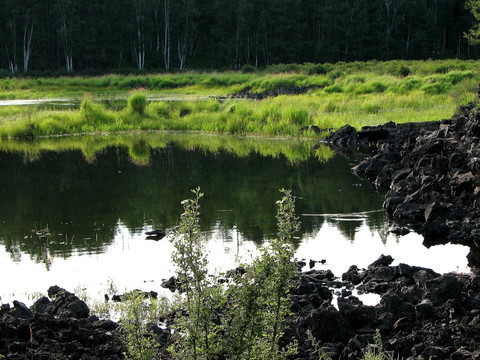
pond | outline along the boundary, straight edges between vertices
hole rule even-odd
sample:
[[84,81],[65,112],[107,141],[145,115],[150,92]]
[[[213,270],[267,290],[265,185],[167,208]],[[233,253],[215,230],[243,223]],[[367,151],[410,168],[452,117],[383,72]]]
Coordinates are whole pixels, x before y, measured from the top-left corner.
[[[296,208],[302,225],[295,242],[297,259],[316,260],[316,268],[330,269],[339,277],[353,264],[364,268],[383,254],[393,255],[395,261],[432,268],[438,272],[469,271],[466,258],[469,248],[457,245],[446,245],[424,248],[421,236],[414,233],[401,237],[389,233],[392,227],[382,209],[383,198],[350,172],[352,165],[361,160],[361,155],[349,156],[337,154],[313,141],[264,139],[160,133],[110,136],[70,137],[21,143],[4,140],[0,142],[0,299],[2,303],[15,299],[29,303],[39,294],[45,294],[49,286],[58,285],[70,291],[85,289],[90,298],[102,298],[112,284],[121,292],[137,289],[167,293],[161,286],[162,281],[175,273],[170,258],[172,249],[170,229],[176,225],[182,210],[181,201],[192,196],[190,190],[199,186],[205,195],[201,201],[201,226],[212,272],[221,272],[235,267],[239,261],[249,261],[258,247],[274,237],[276,232],[276,201],[281,198],[280,188],[291,188],[297,199]],[[167,236],[159,241],[146,239],[145,232],[155,228],[167,230]]]
[[[82,96],[72,96],[70,97],[44,98],[34,99],[16,99],[0,100],[0,107],[18,106],[27,107],[33,110],[64,110],[67,108],[74,109],[78,109],[84,97]],[[147,97],[150,102],[169,101],[195,101],[208,100],[216,95],[201,95],[187,94],[171,93],[167,94],[150,92]],[[130,94],[118,93],[107,93],[103,94],[95,94],[95,101],[102,104],[105,108],[113,110],[122,110],[127,104],[127,100]]]

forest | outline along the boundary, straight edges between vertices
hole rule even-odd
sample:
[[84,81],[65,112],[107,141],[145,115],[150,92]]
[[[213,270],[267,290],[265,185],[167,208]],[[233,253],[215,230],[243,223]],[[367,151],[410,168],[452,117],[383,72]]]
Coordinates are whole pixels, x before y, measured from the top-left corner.
[[278,63],[331,63],[369,60],[412,59],[476,58],[479,54],[478,49],[469,45],[464,35],[474,25],[474,18],[465,5],[465,0],[207,0],[0,0],[0,74],[63,75],[72,73],[93,74],[144,71],[255,69]]

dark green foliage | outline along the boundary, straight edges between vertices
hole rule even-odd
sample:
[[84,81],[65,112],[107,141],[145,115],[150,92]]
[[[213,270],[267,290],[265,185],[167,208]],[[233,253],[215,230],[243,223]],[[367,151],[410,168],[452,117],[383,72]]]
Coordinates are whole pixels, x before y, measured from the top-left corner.
[[304,66],[308,75],[321,75],[326,74],[330,71],[333,66],[330,64],[317,64],[306,63]]
[[[0,1],[0,75],[20,74],[28,62],[27,74],[38,76],[44,73],[62,75],[77,73],[96,75],[109,71],[124,73],[181,69],[232,69],[247,72],[266,67],[273,72],[290,72],[299,70],[294,65],[271,65],[295,63],[328,63],[360,61],[371,59],[385,60],[396,59],[440,59],[454,57],[478,58],[479,50],[468,45],[478,43],[478,0],[418,1],[348,0],[344,1],[278,0],[274,2],[256,0],[154,0],[122,0],[102,2],[90,0],[17,0]],[[326,74],[328,67],[312,65],[306,72],[310,74]],[[32,28],[31,54],[27,62],[23,51]],[[124,84],[129,88],[145,85],[140,79],[130,84]],[[408,69],[396,69],[396,76],[407,76]],[[161,88],[176,85],[167,83],[157,84]]]
[[392,75],[400,77],[405,77],[411,74],[411,72],[412,72],[410,68],[404,64],[398,63],[399,64],[394,64],[391,69],[390,72]]
[[471,45],[476,45],[480,44],[480,2],[479,0],[467,0],[465,4],[466,8],[471,12],[476,21],[476,22],[465,36]]
[[246,64],[242,66],[241,71],[244,73],[254,73],[256,70],[254,66],[247,64]]

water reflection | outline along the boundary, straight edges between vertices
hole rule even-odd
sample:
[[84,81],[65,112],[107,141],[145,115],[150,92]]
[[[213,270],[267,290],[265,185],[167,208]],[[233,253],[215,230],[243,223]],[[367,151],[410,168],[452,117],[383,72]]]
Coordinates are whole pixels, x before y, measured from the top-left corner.
[[[161,241],[146,240],[143,232],[156,228],[168,229],[176,225],[182,209],[179,201],[191,196],[190,189],[200,186],[205,195],[201,203],[201,224],[208,250],[212,253],[211,269],[228,270],[239,259],[248,260],[255,252],[256,246],[276,235],[275,203],[281,196],[279,188],[290,188],[297,197],[297,213],[301,214],[302,229],[296,242],[298,257],[328,258],[327,263],[338,276],[352,264],[367,265],[382,253],[394,254],[405,242],[388,234],[388,223],[381,208],[383,199],[350,172],[352,159],[330,153],[329,157],[317,155],[329,152],[314,142],[288,142],[211,137],[209,141],[176,135],[153,134],[131,138],[105,137],[88,138],[84,143],[75,138],[58,140],[56,151],[48,151],[51,143],[1,143],[0,166],[0,273],[10,275],[2,278],[2,296],[5,300],[11,292],[21,298],[20,293],[45,292],[49,285],[56,284],[70,289],[85,282],[91,291],[99,291],[112,278],[122,289],[142,288],[159,290],[161,279],[169,276],[173,271],[170,261],[171,245],[169,235]],[[466,269],[466,253],[462,246],[453,259],[449,249],[451,270]],[[421,237],[413,234],[414,241],[407,242],[411,252],[420,253]],[[234,143],[239,144],[237,152],[232,150]]]

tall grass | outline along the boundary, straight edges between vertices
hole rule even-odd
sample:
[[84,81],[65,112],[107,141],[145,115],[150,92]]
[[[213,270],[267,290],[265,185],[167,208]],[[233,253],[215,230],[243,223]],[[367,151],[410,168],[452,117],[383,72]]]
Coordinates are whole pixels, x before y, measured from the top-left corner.
[[395,82],[402,82],[413,77],[422,78],[434,76],[440,81],[455,83],[466,78],[479,78],[480,63],[474,61],[455,60],[415,61],[398,60],[383,62],[374,61],[330,64],[280,64],[267,67],[264,71],[252,73],[237,72],[207,73],[186,72],[170,74],[127,75],[111,74],[102,76],[84,77],[28,78],[0,78],[0,99],[33,98],[78,95],[90,92],[94,94],[105,93],[123,93],[138,89],[154,93],[190,93],[220,95],[228,94],[248,86],[254,91],[269,90],[289,86],[317,85],[322,88],[339,82],[343,83],[354,78],[364,78],[368,82],[373,77],[388,87]]
[[[472,61],[446,60],[442,61],[416,61],[364,62],[329,64],[278,65],[270,67],[259,73],[228,72],[224,73],[189,73],[136,76],[112,75],[91,78],[21,79],[0,79],[0,99],[3,91],[19,96],[61,96],[67,93],[78,93],[89,90],[92,95],[82,98],[80,109],[64,111],[4,106],[0,108],[0,137],[25,137],[80,133],[123,131],[173,130],[215,133],[246,134],[274,136],[312,136],[313,132],[303,131],[315,124],[324,133],[348,123],[358,128],[363,126],[380,124],[389,121],[400,122],[438,120],[451,117],[459,105],[475,99],[475,86],[480,80],[480,65]],[[256,101],[207,99],[204,94],[218,94],[227,95],[244,88],[257,92],[287,87],[312,86],[306,94],[282,96]],[[131,95],[123,108],[111,109],[94,100],[101,94],[116,94],[125,97],[131,89],[136,89]],[[183,93],[184,101],[157,101],[158,90],[166,94],[172,91]],[[204,97],[196,100],[184,100],[191,96]]]

